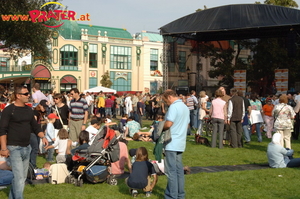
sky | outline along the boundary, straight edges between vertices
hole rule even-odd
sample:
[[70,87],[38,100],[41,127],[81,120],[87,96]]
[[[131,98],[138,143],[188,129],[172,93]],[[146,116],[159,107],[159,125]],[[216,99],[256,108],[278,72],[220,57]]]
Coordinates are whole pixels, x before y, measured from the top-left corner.
[[[159,32],[159,28],[177,19],[195,12],[198,9],[204,9],[205,5],[208,9],[225,5],[236,4],[252,4],[256,1],[263,3],[264,0],[210,0],[206,1],[196,0],[181,0],[183,1],[175,0],[63,0],[60,2],[70,10],[75,11],[79,15],[85,15],[87,12],[90,16],[90,21],[80,22],[85,24],[127,29],[132,35],[143,30],[155,32]],[[300,0],[295,0],[299,6],[300,6]]]

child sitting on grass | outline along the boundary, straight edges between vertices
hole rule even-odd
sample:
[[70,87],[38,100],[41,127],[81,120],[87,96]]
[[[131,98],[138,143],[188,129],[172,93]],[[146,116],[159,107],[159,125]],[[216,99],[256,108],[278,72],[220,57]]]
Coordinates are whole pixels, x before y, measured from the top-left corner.
[[70,151],[72,144],[72,142],[69,138],[68,140],[69,136],[67,130],[66,130],[62,128],[62,129],[59,130],[58,134],[59,140],[56,140],[53,145],[51,145],[44,148],[47,150],[52,148],[56,148],[54,147],[58,146],[58,154],[56,157],[57,164],[58,163],[66,163],[67,154],[68,155],[70,155]]
[[136,157],[135,161],[132,166],[132,171],[129,176],[129,177],[125,179],[125,182],[130,189],[130,191],[133,197],[137,197],[138,193],[137,189],[143,189],[144,192],[146,192],[146,197],[150,197],[153,189],[156,184],[158,179],[153,166],[148,160],[148,153],[146,148],[145,147],[141,147],[136,150]]

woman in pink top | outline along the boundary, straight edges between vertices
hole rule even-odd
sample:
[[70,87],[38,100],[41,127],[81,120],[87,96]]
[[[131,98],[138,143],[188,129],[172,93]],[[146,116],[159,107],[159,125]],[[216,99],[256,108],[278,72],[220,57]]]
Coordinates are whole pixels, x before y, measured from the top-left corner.
[[225,107],[226,102],[220,98],[223,97],[223,94],[221,90],[216,90],[215,95],[216,97],[217,98],[212,101],[212,105],[210,110],[210,114],[212,119],[213,130],[212,139],[212,148],[215,148],[216,146],[217,138],[217,134],[219,134],[219,148],[223,148],[223,136],[224,126],[226,111],[226,105]]

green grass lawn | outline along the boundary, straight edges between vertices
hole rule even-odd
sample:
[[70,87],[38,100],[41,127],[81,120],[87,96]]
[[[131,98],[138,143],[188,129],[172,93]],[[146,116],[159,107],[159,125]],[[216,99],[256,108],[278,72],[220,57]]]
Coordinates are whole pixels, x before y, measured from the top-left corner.
[[[295,199],[300,198],[299,179],[298,179],[300,168],[269,169],[242,171],[231,171],[212,173],[202,173],[185,175],[185,184],[186,198],[191,199],[205,198],[210,199],[258,199],[262,198],[267,199],[281,198],[288,199]],[[271,141],[265,137],[262,143],[258,143],[255,135],[253,135],[251,143],[241,148],[234,149],[226,146],[222,149],[212,148],[202,145],[196,145],[193,136],[187,136],[187,146],[183,156],[183,164],[191,167],[198,166],[232,165],[245,164],[256,164],[267,163],[266,152],[267,144]],[[50,184],[32,185],[26,185],[24,195],[27,199],[35,198],[52,199],[61,198],[92,199],[97,198],[106,199],[115,199],[131,198],[127,187],[124,182],[124,179],[118,179],[118,186],[111,186],[106,183],[98,184],[90,184],[86,183],[81,187],[76,187],[70,184],[64,184],[54,185]],[[159,176],[158,183],[153,192],[152,198],[163,198],[167,180],[165,176]],[[127,148],[136,148],[140,146],[145,146],[148,150],[151,160],[155,157],[152,155],[154,144],[150,143],[130,141]],[[296,152],[294,157],[300,157],[300,141],[292,141],[292,147]],[[8,198],[9,188],[0,191],[0,198]],[[41,167],[45,160],[44,158],[38,156],[38,165]],[[145,126],[149,126],[151,121],[144,121]],[[143,198],[145,194],[139,194],[138,198]]]

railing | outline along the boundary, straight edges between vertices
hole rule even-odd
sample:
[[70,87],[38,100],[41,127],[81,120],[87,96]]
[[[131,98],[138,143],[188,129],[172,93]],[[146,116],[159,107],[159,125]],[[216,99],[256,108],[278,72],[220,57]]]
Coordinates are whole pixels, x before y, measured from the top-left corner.
[[27,65],[23,66],[19,65],[11,65],[7,67],[0,67],[0,71],[3,72],[29,72],[29,74],[32,68],[32,65]]

